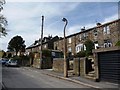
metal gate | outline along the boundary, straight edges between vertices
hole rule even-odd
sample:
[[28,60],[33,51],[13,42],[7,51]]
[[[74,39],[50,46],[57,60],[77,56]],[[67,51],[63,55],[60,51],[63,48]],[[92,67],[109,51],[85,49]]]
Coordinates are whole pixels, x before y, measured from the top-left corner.
[[120,83],[120,51],[108,51],[110,52],[106,52],[98,53],[98,58],[99,72],[99,76],[100,80],[105,81],[117,83]]

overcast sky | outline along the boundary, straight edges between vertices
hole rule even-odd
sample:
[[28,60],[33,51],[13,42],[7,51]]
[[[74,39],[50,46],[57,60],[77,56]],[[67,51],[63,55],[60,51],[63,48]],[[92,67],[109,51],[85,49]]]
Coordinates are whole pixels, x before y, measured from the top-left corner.
[[0,49],[5,50],[7,50],[8,43],[11,39],[13,37],[17,35],[22,36],[22,37],[25,41],[26,46],[28,46],[32,44],[36,39],[37,41],[39,37],[40,39],[41,21],[41,17],[43,14],[45,18],[44,29],[44,36],[46,36],[50,35],[55,36],[57,35],[62,37],[63,35],[63,31],[64,23],[62,20],[63,17],[67,18],[68,22],[67,29],[66,34],[67,32],[67,35],[73,34],[79,32],[82,27],[91,28],[95,26],[97,21],[98,22],[103,23],[112,21],[118,19],[118,5],[117,0],[114,0],[114,2],[111,0],[105,0],[110,2],[94,2],[91,0],[91,2],[83,2],[79,0],[76,0],[76,2],[72,0],[68,2],[67,1],[69,0],[63,0],[67,2],[65,2],[57,0],[58,1],[54,2],[56,0],[46,0],[46,2],[42,2],[42,0],[35,0],[32,2],[33,0],[6,0],[7,3],[4,5],[4,9],[3,13],[6,18],[7,18],[8,22],[8,35],[5,37],[0,38],[1,40],[0,39],[1,46],[0,44]]

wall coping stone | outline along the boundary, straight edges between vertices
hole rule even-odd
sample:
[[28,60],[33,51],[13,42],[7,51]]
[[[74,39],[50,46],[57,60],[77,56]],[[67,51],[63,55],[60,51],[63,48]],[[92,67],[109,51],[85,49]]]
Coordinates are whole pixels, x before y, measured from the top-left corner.
[[55,58],[52,60],[64,60],[64,58]]
[[116,46],[114,47],[103,48],[95,49],[91,52],[95,53],[104,52],[115,51],[120,50],[120,46]]

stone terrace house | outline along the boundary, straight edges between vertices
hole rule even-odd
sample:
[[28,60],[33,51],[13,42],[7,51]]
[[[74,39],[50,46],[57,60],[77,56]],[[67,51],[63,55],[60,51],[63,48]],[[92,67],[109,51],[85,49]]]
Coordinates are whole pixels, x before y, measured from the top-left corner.
[[[51,36],[47,36],[49,37],[44,37],[43,40],[43,49],[48,49],[53,50],[54,48],[54,42],[60,39],[59,38],[58,36],[53,37]],[[26,48],[26,53],[29,54],[31,52],[39,52],[40,50],[40,40],[36,40],[33,44]]]
[[[119,39],[120,41],[120,32],[119,25],[118,25],[120,21],[120,19],[116,20],[114,20],[114,21],[103,24],[97,23],[97,26],[94,27],[89,29],[84,29],[86,28],[81,29],[81,31],[77,33],[70,35],[66,37],[67,39],[67,52],[71,52],[72,54],[73,55],[79,52],[80,51],[85,50],[85,45],[83,44],[85,41],[85,40],[89,39],[93,41],[95,46],[95,49],[102,47],[106,48],[109,47],[115,46],[115,45],[118,41]],[[54,49],[57,50],[63,51],[64,50],[63,43],[64,45],[63,41],[65,40],[61,39],[55,42],[54,43]]]

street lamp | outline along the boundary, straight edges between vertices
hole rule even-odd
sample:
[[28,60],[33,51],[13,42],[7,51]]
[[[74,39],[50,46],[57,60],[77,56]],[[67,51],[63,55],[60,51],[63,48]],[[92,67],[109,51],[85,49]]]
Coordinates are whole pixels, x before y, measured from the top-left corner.
[[65,22],[64,31],[64,77],[68,77],[68,73],[67,60],[66,56],[67,54],[67,45],[65,33],[66,27],[68,23],[67,19],[65,18],[63,18],[62,21]]
[[41,34],[40,47],[40,70],[42,67],[42,46],[43,34],[43,28],[44,20],[44,16],[42,16],[42,23],[41,30]]

